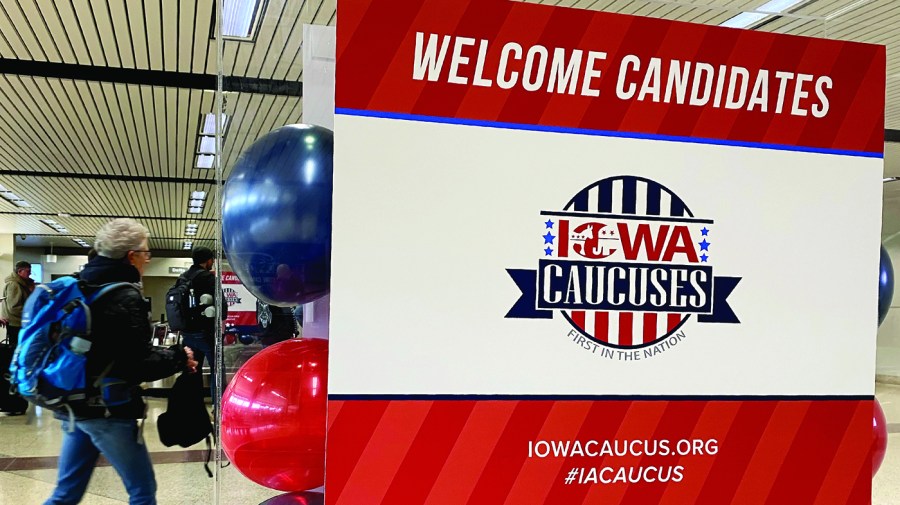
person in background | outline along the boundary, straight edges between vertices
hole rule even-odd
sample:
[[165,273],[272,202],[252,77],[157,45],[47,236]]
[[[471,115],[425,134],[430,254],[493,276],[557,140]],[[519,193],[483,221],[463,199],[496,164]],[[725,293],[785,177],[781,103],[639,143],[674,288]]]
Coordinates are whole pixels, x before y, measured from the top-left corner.
[[33,291],[36,283],[30,278],[31,272],[31,264],[26,261],[20,261],[15,264],[14,272],[5,279],[4,298],[0,311],[0,326],[6,326],[10,346],[14,349],[18,343],[18,335],[21,328],[23,308],[28,297]]
[[[91,401],[73,408],[74,421],[64,413],[57,414],[63,424],[63,440],[58,463],[58,475],[55,490],[45,505],[76,504],[83,497],[100,454],[108,460],[123,481],[132,505],[156,505],[156,483],[152,463],[136,420],[145,418],[146,406],[141,395],[140,383],[166,378],[181,371],[196,372],[197,364],[189,347],[153,348],[150,343],[151,329],[147,304],[139,289],[121,288],[91,304],[93,344],[87,355],[87,383],[92,384],[108,370],[103,386],[89,389],[88,396],[101,401]],[[92,287],[117,282],[129,282],[140,288],[144,267],[153,257],[148,247],[149,231],[133,219],[115,219],[102,226],[96,236],[95,247],[97,253],[80,272],[80,278]]]
[[[98,255],[96,249],[92,248],[88,251],[87,256],[88,262]],[[76,272],[74,272],[71,276],[77,279],[80,279],[80,271]]]
[[215,293],[216,277],[212,272],[215,262],[215,255],[213,251],[206,247],[199,246],[192,249],[192,258],[193,264],[188,271],[180,275],[189,282],[197,303],[196,312],[192,314],[186,324],[186,328],[181,334],[183,343],[193,349],[195,357],[199,364],[199,369],[202,369],[204,357],[208,360],[210,367],[210,391],[214,409],[216,404],[216,368],[214,339],[216,331],[215,314],[214,304],[218,303],[220,318],[224,321],[227,317],[228,309],[223,292]]

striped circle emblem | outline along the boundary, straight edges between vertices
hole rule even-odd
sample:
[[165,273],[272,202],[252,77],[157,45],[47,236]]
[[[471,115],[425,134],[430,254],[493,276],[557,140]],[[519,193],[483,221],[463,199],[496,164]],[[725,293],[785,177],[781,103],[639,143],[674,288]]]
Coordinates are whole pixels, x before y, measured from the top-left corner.
[[[570,212],[599,213],[628,216],[694,217],[687,205],[673,192],[657,182],[634,176],[617,176],[601,180],[583,189],[568,202],[563,210]],[[654,312],[604,311],[562,310],[564,317],[580,332],[594,341],[606,346],[618,348],[637,348],[653,344],[671,335],[689,319],[690,314]]]

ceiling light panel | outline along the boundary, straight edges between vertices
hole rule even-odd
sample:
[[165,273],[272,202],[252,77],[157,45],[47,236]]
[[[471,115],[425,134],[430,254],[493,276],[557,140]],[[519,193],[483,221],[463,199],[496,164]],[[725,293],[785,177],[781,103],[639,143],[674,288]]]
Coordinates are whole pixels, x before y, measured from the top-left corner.
[[223,38],[248,40],[252,38],[255,32],[262,14],[260,11],[262,0],[223,0],[222,5],[223,12],[221,29]]
[[770,16],[780,14],[804,2],[806,0],[771,0],[756,8],[753,12],[744,12],[729,19],[720,24],[720,26],[736,28],[747,28],[755,25]]

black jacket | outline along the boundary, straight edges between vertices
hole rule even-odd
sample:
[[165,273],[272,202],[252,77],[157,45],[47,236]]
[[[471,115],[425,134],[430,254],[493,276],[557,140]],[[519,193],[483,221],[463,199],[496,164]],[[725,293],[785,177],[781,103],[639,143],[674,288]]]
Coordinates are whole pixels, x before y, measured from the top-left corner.
[[[123,288],[114,291],[95,301],[91,306],[93,345],[88,353],[87,370],[88,382],[92,383],[111,362],[112,366],[107,376],[110,380],[117,379],[121,382],[122,394],[115,394],[115,399],[130,398],[126,403],[116,406],[79,407],[74,412],[78,418],[93,418],[104,417],[108,408],[111,417],[136,419],[144,417],[145,407],[142,397],[140,383],[168,377],[185,369],[187,359],[184,350],[177,346],[166,349],[154,348],[151,344],[152,333],[148,303],[137,289]],[[140,273],[126,261],[97,256],[90,261],[80,273],[80,279],[87,284],[86,290],[98,289],[103,284],[117,282],[140,283]]]
[[[226,319],[228,311],[228,306],[223,293],[219,292],[219,296],[214,296],[215,290],[216,278],[214,274],[198,265],[192,265],[189,270],[183,273],[181,277],[187,279],[191,279],[191,287],[194,291],[195,299],[199,301],[202,295],[207,294],[213,296],[214,304],[217,299],[220,305],[219,311],[222,320]],[[201,313],[208,306],[203,306],[198,304],[197,309],[197,314],[187,322],[185,332],[203,332],[211,339],[215,332],[215,318],[206,317]]]

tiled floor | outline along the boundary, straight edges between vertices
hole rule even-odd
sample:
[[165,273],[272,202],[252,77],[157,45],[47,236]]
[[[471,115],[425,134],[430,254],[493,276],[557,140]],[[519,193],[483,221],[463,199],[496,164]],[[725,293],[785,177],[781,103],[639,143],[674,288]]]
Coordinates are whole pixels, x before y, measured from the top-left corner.
[[[39,416],[34,415],[10,417],[0,415],[0,462],[0,484],[0,505],[22,505],[41,504],[51,494],[56,476],[55,461],[47,457],[57,457],[61,440],[60,423],[45,412]],[[155,418],[166,409],[163,400],[150,400],[151,406],[144,429],[145,440],[153,458],[158,487],[157,500],[162,505],[178,505],[214,503],[214,480],[207,477],[202,462],[182,462],[205,460],[206,448],[201,443],[187,451],[179,447],[167,448],[160,443],[156,431]],[[257,485],[240,474],[231,465],[219,471],[219,504],[257,504],[283,493]],[[111,466],[97,466],[82,504],[91,505],[107,505],[127,503],[127,494],[121,481]],[[7,469],[10,464],[15,464],[16,469]],[[22,469],[30,466],[36,469]],[[27,458],[14,460],[10,458]]]
[[[253,505],[272,500],[268,503],[297,503],[301,501],[277,500],[282,493],[257,485],[243,476],[231,465],[218,471],[219,487],[215,490],[215,481],[207,477],[199,461],[206,455],[199,445],[189,450],[163,447],[159,442],[154,421],[166,405],[160,400],[151,400],[151,407],[145,427],[145,438],[155,462],[154,466],[159,487],[157,498],[160,505],[172,505],[213,503],[218,492],[218,503],[224,505]],[[0,505],[22,505],[41,504],[52,492],[56,472],[53,457],[57,456],[61,437],[59,423],[46,413],[39,416],[0,417]],[[900,385],[877,384],[876,393],[888,419],[889,439],[887,455],[880,471],[873,481],[873,505],[900,505]],[[100,466],[95,471],[86,496],[82,503],[88,505],[109,505],[127,503],[127,493],[115,472],[110,466]]]

